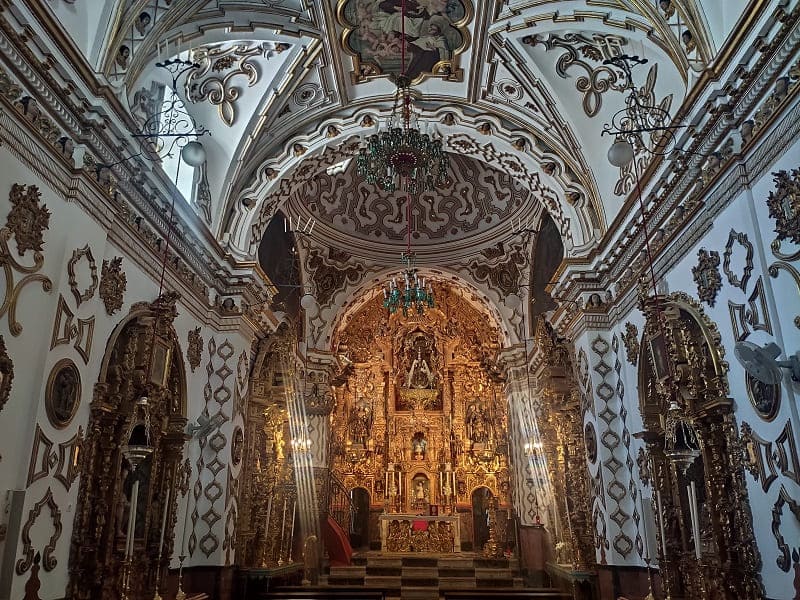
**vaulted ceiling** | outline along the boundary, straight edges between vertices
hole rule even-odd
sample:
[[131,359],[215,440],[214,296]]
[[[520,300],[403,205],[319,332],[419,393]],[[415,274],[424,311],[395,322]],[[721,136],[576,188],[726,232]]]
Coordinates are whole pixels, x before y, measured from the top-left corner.
[[[649,0],[408,0],[409,67],[421,126],[440,138],[452,156],[448,184],[415,200],[412,211],[413,240],[423,266],[465,275],[475,288],[495,301],[519,292],[481,270],[481,266],[511,263],[518,283],[530,281],[532,241],[514,238],[510,219],[521,219],[533,227],[548,213],[570,257],[586,256],[614,222],[633,183],[633,172],[610,167],[605,153],[613,140],[601,132],[624,105],[625,74],[602,61],[619,53],[637,54],[649,60],[634,72],[634,86],[674,114],[733,29],[747,1]],[[377,190],[359,180],[352,160],[366,136],[377,131],[390,115],[399,65],[400,0],[81,0],[49,4],[76,46],[128,104],[140,122],[146,117],[155,82],[168,83],[167,73],[155,63],[174,56],[196,62],[179,80],[179,92],[195,122],[212,132],[203,138],[208,162],[196,177],[205,187],[190,200],[219,241],[236,259],[251,260],[276,210],[319,220],[313,237],[300,243],[304,269],[312,274],[322,268],[358,269],[331,298],[332,307],[346,304],[354,289],[383,271],[404,245],[404,198]],[[505,316],[518,323],[514,308]]]

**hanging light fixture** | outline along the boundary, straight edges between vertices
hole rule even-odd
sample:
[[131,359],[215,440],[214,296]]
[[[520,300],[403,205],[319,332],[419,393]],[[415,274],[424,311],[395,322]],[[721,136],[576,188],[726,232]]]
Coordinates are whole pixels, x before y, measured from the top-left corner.
[[402,37],[401,56],[402,73],[396,79],[397,88],[391,115],[384,130],[368,138],[366,148],[361,148],[356,161],[358,174],[369,183],[377,185],[386,192],[393,192],[399,189],[410,194],[416,194],[444,183],[449,165],[449,159],[443,150],[441,140],[432,138],[429,134],[421,132],[417,125],[418,119],[414,113],[410,88],[410,79],[406,73],[406,48],[405,25],[406,4],[403,0],[401,11],[401,33]]
[[406,74],[406,48],[405,25],[406,4],[403,0],[401,8],[401,73],[397,80],[398,88],[391,116],[386,130],[369,138],[367,148],[362,148],[357,159],[358,173],[370,183],[379,185],[383,190],[393,192],[400,187],[406,194],[407,246],[401,256],[405,267],[402,280],[398,286],[397,278],[392,278],[383,289],[384,298],[383,305],[392,315],[400,308],[406,317],[412,309],[422,316],[426,307],[431,308],[435,307],[432,286],[419,276],[415,264],[416,256],[411,250],[411,209],[412,195],[444,182],[449,162],[440,140],[432,140],[428,134],[422,134],[416,125],[416,117],[413,113],[410,91],[410,81]]
[[[410,310],[414,309],[420,315],[424,314],[425,307],[431,308],[435,306],[433,291],[430,283],[426,283],[425,277],[420,278],[414,265],[416,256],[410,250],[410,242],[407,252],[401,255],[406,265],[400,287],[397,283],[397,278],[391,278],[383,290],[384,296],[383,306],[392,314],[401,308],[404,316],[408,316]],[[410,241],[410,221],[408,227]]]

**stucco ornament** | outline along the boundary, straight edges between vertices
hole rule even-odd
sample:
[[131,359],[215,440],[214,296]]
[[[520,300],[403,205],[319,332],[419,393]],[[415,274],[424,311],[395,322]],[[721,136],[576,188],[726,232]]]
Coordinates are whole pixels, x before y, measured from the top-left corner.
[[794,243],[800,244],[800,168],[789,171],[783,170],[772,174],[777,188],[769,194],[767,201],[770,216],[776,220],[775,230],[779,240],[788,239]]
[[121,270],[122,257],[115,257],[110,260],[103,260],[99,293],[108,314],[112,315],[122,307],[127,284],[126,274]]
[[722,286],[722,280],[719,270],[720,260],[719,253],[715,251],[708,251],[701,248],[698,252],[698,264],[692,268],[693,278],[697,286],[699,299],[714,307],[717,295]]

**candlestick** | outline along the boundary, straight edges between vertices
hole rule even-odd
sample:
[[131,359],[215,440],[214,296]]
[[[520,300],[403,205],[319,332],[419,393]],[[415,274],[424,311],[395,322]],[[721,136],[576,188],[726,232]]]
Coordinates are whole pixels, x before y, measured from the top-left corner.
[[133,541],[135,534],[136,505],[138,500],[139,479],[135,479],[133,485],[129,507],[129,515],[127,531],[126,546],[125,558],[129,560],[133,553]]
[[296,503],[296,499],[293,503],[292,517],[291,521],[289,543],[289,563],[292,559],[293,547],[293,535],[295,523],[297,502]]
[[701,554],[699,524],[699,509],[697,501],[695,482],[691,480],[688,489],[690,496],[691,519],[695,550],[696,559],[700,560]]
[[268,501],[268,505],[264,537],[267,539],[269,531],[271,516],[271,511],[273,498],[274,497],[270,496]]
[[282,522],[280,540],[279,557],[278,564],[281,565],[283,564],[283,559],[282,555],[283,549],[283,545],[285,534],[285,528],[287,505],[287,499],[288,498],[284,497],[284,501],[282,515]]
[[169,510],[169,505],[170,489],[167,487],[166,494],[166,501],[163,506],[162,522],[156,564],[157,569],[156,572],[156,579],[154,599],[152,600],[163,600],[159,592],[160,574],[161,560],[167,517]]
[[662,503],[661,492],[657,490],[656,494],[658,515],[659,526],[661,541],[662,560],[666,561],[666,543],[664,523],[663,516],[663,507]]

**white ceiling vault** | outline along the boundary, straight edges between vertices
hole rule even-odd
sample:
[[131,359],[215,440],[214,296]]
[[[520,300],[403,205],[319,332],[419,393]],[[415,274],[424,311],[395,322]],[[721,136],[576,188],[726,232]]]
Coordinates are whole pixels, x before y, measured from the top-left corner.
[[[625,74],[604,65],[602,60],[619,53],[643,55],[649,62],[634,71],[634,85],[675,115],[704,69],[713,63],[747,0],[408,0],[413,91],[422,127],[439,136],[453,157],[448,185],[414,201],[414,239],[423,265],[464,274],[491,299],[502,300],[509,290],[482,280],[470,264],[508,258],[521,241],[510,234],[511,217],[537,222],[546,210],[560,232],[568,257],[588,256],[617,217],[632,183],[632,173],[612,168],[605,157],[612,140],[600,132],[624,106]],[[327,172],[356,155],[366,136],[379,130],[391,111],[399,47],[399,0],[89,0],[48,3],[68,35],[136,113],[154,81],[165,81],[155,62],[177,55],[199,63],[181,82],[180,90],[191,116],[212,133],[202,139],[207,150],[205,206],[198,206],[210,230],[236,260],[251,260],[275,211],[316,217],[320,222],[304,252],[321,256],[315,264],[329,263],[328,248],[348,249],[338,267],[361,269],[362,277],[345,279],[341,293],[363,283],[368,273],[380,273],[403,246],[403,197],[378,192],[358,180],[352,161],[336,174]],[[530,265],[519,265],[520,281],[529,281]],[[530,260],[530,243],[519,250]]]

